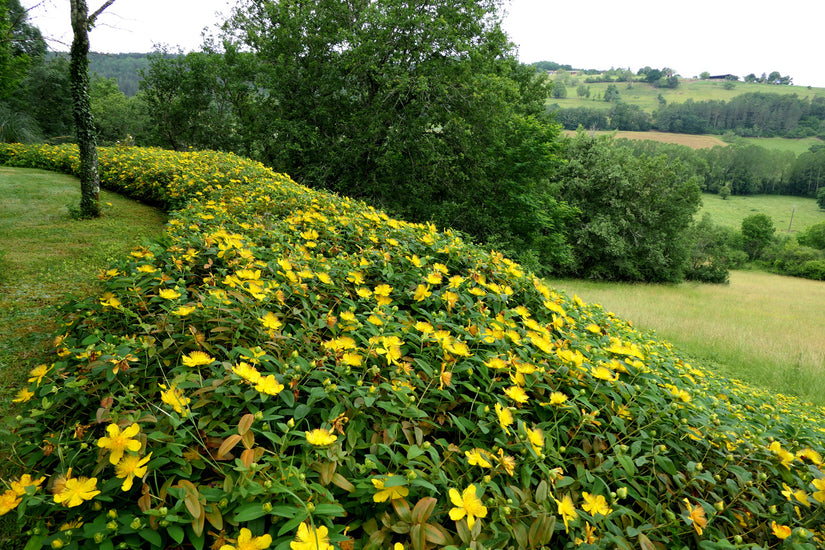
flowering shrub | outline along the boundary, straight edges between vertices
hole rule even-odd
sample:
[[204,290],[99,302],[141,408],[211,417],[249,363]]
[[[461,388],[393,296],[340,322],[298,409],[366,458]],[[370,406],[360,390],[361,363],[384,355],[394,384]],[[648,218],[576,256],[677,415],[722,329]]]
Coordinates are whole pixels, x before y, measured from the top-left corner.
[[[101,152],[103,185],[175,211],[162,240],[139,247],[101,275],[103,293],[68,308],[65,329],[56,337],[54,362],[37,367],[18,394],[19,409],[0,429],[10,452],[0,513],[15,514],[31,548],[105,548],[321,549],[534,548],[814,547],[824,545],[825,477],[822,461],[823,411],[789,398],[755,390],[686,363],[665,343],[646,336],[603,309],[557,293],[501,255],[467,244],[451,232],[395,220],[358,202],[306,189],[258,164],[232,155],[120,148]],[[59,170],[76,170],[76,151],[70,147],[0,145],[0,162]]]

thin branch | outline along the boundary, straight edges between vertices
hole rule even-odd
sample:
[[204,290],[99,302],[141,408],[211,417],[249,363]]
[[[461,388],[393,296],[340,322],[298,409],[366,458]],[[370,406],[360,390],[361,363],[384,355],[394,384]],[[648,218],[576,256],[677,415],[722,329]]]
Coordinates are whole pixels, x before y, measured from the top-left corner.
[[97,17],[107,8],[113,4],[117,0],[107,0],[103,5],[92,14],[88,17],[87,22],[88,27],[92,27],[94,24]]

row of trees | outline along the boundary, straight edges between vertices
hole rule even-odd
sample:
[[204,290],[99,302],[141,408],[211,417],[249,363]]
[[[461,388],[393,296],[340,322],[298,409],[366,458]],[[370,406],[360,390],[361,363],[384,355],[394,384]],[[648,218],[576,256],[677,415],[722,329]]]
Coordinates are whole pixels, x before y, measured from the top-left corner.
[[640,155],[655,155],[664,154],[679,161],[684,177],[695,177],[704,192],[725,193],[739,195],[764,194],[777,194],[816,197],[818,192],[825,187],[825,145],[814,144],[809,151],[797,156],[791,152],[765,148],[755,145],[739,142],[734,138],[730,146],[705,149],[694,149],[682,145],[661,143],[652,141],[617,140],[618,144]]
[[[661,101],[659,107],[651,114],[640,110],[636,118],[649,128],[676,133],[699,134],[732,132],[742,137],[784,137],[797,138],[811,136],[825,136],[825,97],[800,98],[795,94],[784,95],[761,93],[747,93],[735,97],[729,101],[712,100],[697,102],[690,99],[682,103],[667,104]],[[558,119],[570,130],[580,125],[593,130],[606,129],[631,130],[641,126],[636,120],[629,124],[622,118],[614,118],[611,113],[598,108],[588,107],[561,109],[556,105],[550,108],[558,110]],[[619,91],[612,84],[611,96],[605,95],[606,100],[620,101]]]

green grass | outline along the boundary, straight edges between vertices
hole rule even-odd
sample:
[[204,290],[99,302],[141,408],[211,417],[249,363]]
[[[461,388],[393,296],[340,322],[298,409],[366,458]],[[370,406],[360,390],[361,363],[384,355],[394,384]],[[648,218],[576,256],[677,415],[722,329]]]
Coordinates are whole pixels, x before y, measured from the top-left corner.
[[825,347],[821,336],[825,333],[825,318],[822,314],[822,305],[825,301],[825,283],[758,272],[733,271],[729,285],[706,285],[694,283],[675,285],[618,284],[573,280],[553,280],[548,283],[588,302],[599,303],[619,316],[633,321],[636,327],[648,331],[655,331],[659,337],[671,342],[682,352],[708,364],[716,364],[722,374],[743,380],[780,393],[794,394],[821,405],[825,404]]
[[739,196],[731,196],[725,201],[715,194],[703,194],[703,204],[698,216],[702,215],[706,212],[710,214],[714,223],[734,228],[739,229],[744,218],[753,214],[764,213],[772,218],[778,234],[787,234],[790,226],[791,234],[797,234],[813,224],[825,222],[825,211],[818,208],[815,199],[802,197],[771,195]]
[[42,357],[48,345],[47,340],[57,328],[55,306],[65,301],[69,295],[82,296],[95,291],[98,272],[142,239],[160,235],[166,217],[158,210],[105,191],[101,193],[104,214],[100,219],[84,221],[72,219],[68,208],[77,206],[80,198],[79,181],[74,177],[38,170],[0,167],[0,266],[0,409],[4,409],[26,374]]
[[823,142],[819,138],[811,137],[798,139],[782,138],[741,138],[737,137],[735,142],[738,142],[755,145],[768,149],[793,152],[797,156],[803,153],[808,152],[811,146],[815,144],[820,144]]
[[[728,101],[736,96],[747,93],[797,94],[801,98],[825,97],[825,88],[809,88],[802,86],[779,86],[764,84],[739,82],[730,90],[724,88],[724,83],[715,81],[682,80],[676,89],[657,88],[645,83],[634,82],[629,89],[626,83],[614,83],[618,88],[621,100],[639,106],[650,113],[658,107],[658,96],[661,95],[667,103],[683,103],[689,99],[698,102],[708,100],[717,100]],[[609,108],[613,105],[601,99],[610,83],[584,83],[584,76],[574,77],[580,83],[590,87],[591,98],[579,99],[576,94],[576,85],[567,87],[567,99],[549,99],[548,104],[557,103],[564,108],[587,106],[597,108]]]

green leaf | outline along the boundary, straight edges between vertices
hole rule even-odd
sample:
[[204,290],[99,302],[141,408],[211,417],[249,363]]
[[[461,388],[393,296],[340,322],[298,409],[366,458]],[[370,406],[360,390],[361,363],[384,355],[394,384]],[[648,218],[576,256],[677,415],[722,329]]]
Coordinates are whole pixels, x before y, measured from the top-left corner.
[[172,539],[179,544],[183,542],[185,535],[185,531],[180,525],[172,524],[167,527],[167,532]]
[[317,515],[320,515],[334,517],[342,517],[346,515],[344,508],[340,504],[327,503],[324,503],[316,505],[314,513]]
[[655,455],[654,459],[657,465],[661,468],[667,473],[671,475],[676,475],[677,471],[671,459],[665,456],[659,455]]
[[233,518],[233,521],[239,523],[247,522],[264,516],[268,513],[263,508],[262,504],[258,502],[255,502],[246,504],[238,508]]
[[142,538],[150,543],[154,547],[160,548],[162,545],[162,538],[160,534],[156,531],[150,528],[145,528],[137,532]]

